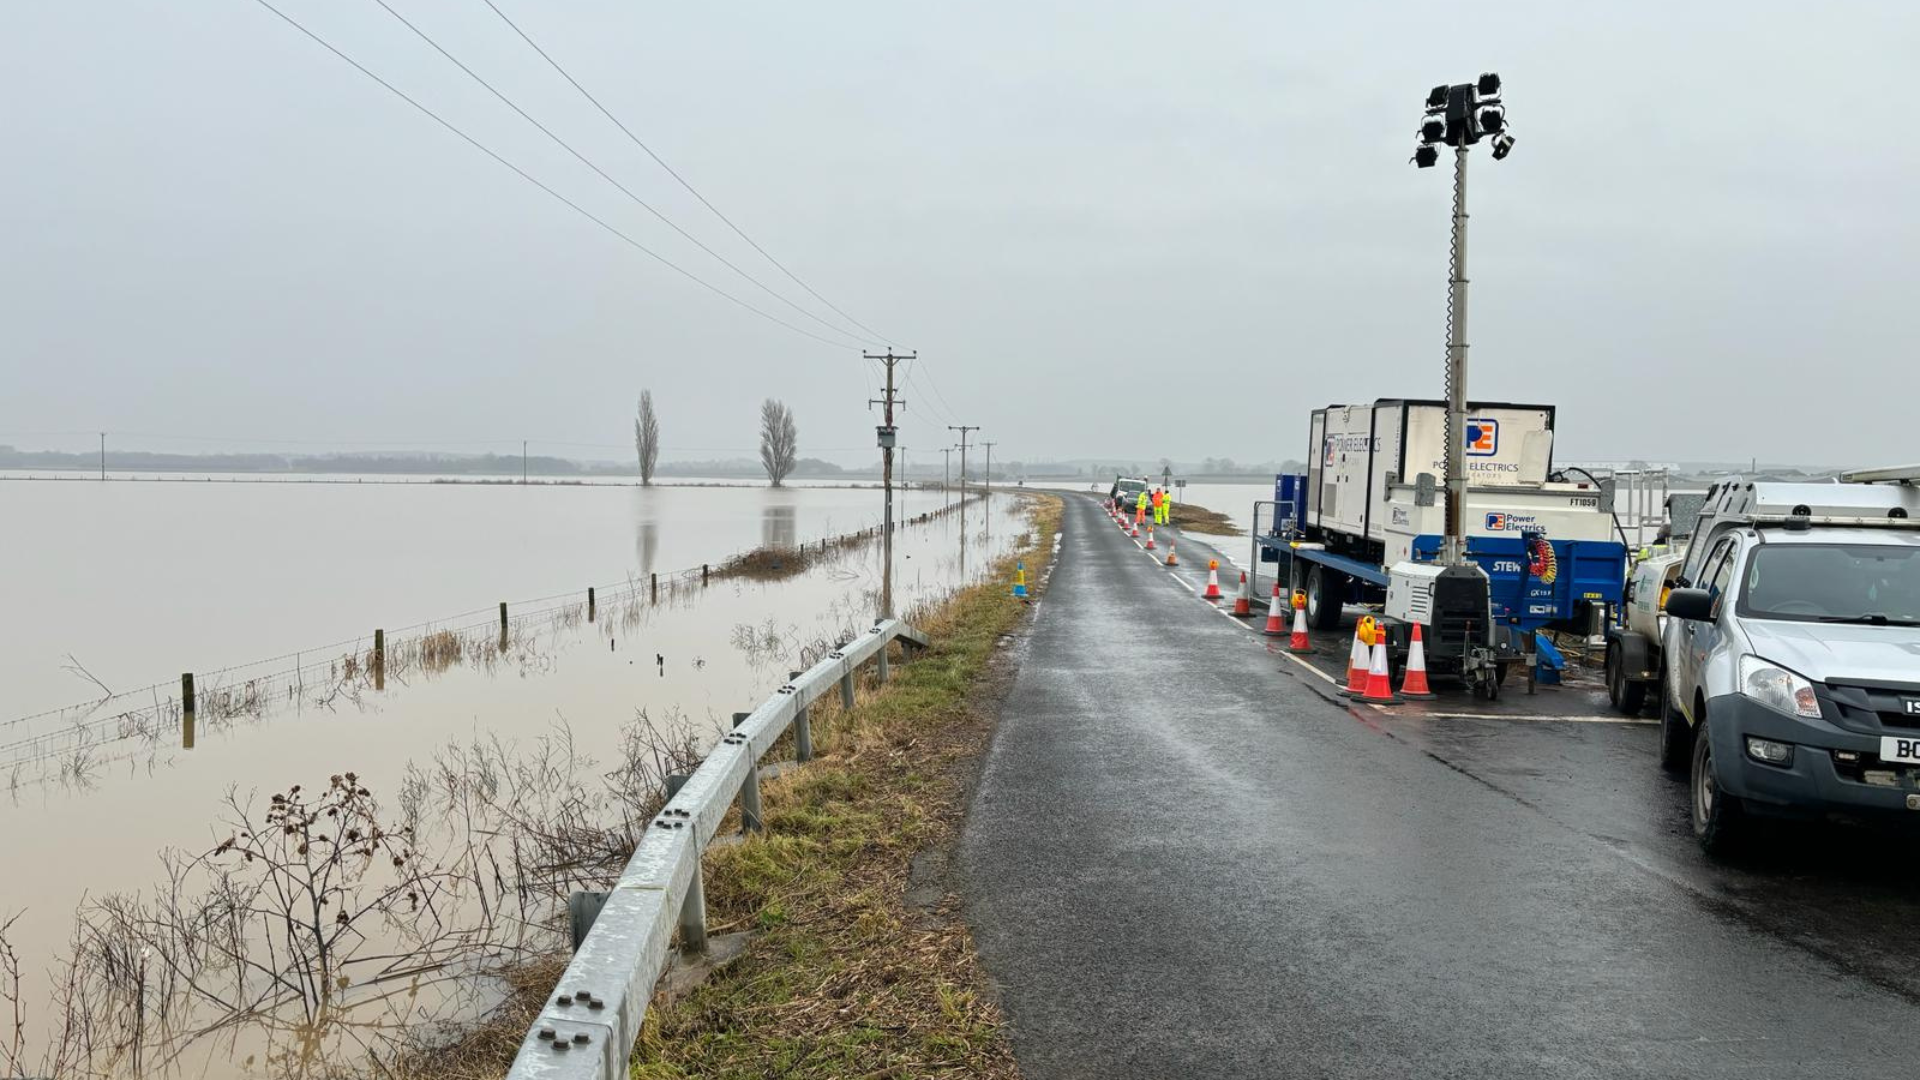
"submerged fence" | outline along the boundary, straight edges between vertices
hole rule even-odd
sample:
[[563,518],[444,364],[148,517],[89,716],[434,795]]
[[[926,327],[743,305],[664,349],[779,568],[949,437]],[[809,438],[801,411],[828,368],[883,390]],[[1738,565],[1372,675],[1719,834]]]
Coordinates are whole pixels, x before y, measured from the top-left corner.
[[[689,596],[718,577],[755,575],[744,552],[721,563],[636,576],[575,591],[493,605],[405,627],[372,630],[368,635],[266,659],[200,672],[0,722],[0,769],[93,767],[114,757],[117,746],[153,747],[166,740],[191,750],[196,735],[298,700],[319,708],[361,689],[384,689],[384,679],[445,661],[449,649],[472,659],[484,657],[495,627],[499,633],[494,651],[504,654],[515,630],[536,622],[617,619]],[[800,543],[784,550],[828,554],[857,546],[881,534],[877,526]],[[968,499],[894,523],[896,528],[930,522],[958,510]]]
[[654,988],[665,967],[676,926],[688,951],[703,951],[707,942],[701,858],[737,799],[745,829],[761,829],[759,759],[790,729],[795,729],[796,758],[805,762],[811,755],[810,706],[837,685],[845,705],[852,705],[855,670],[869,660],[876,660],[879,680],[888,678],[887,646],[895,640],[920,649],[930,644],[926,636],[898,619],[885,620],[794,678],[741,720],[672,796],[644,832],[613,890],[607,894],[562,978],[528,1032],[509,1074],[509,1080],[550,1080],[624,1077]]

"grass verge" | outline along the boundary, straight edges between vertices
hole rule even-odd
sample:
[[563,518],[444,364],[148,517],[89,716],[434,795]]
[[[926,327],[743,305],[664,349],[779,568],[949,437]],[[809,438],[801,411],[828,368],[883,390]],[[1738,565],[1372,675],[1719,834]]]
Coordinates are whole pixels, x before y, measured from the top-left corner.
[[917,619],[934,643],[925,653],[894,667],[890,683],[869,688],[851,711],[823,710],[814,719],[819,758],[762,786],[768,834],[748,843],[709,851],[706,863],[710,929],[753,931],[746,953],[680,1000],[656,1001],[634,1057],[634,1077],[661,1080],[695,1077],[1015,1077],[1017,1071],[955,896],[927,864],[941,863],[963,817],[972,766],[990,735],[990,717],[976,706],[1001,637],[1016,626],[1026,608],[1008,596],[1013,557],[1026,559],[1032,581],[1045,569],[1062,507],[1048,496],[1037,512],[1031,548],[1008,558],[996,574]]
[[[1038,496],[1027,544],[1002,560],[986,580],[911,618],[933,641],[922,654],[896,657],[888,684],[864,681],[851,711],[830,694],[813,707],[816,761],[761,783],[767,833],[742,843],[710,849],[705,858],[709,931],[751,933],[743,954],[679,998],[656,995],[632,1060],[632,1076],[652,1080],[706,1077],[880,1078],[885,1077],[1018,1077],[999,1014],[943,868],[963,817],[973,768],[991,733],[991,715],[980,704],[1010,672],[992,662],[1003,636],[1015,628],[1028,609],[1009,595],[1014,559],[1025,559],[1031,590],[1043,579],[1063,507],[1057,496]],[[557,956],[510,978],[512,998],[454,1046],[385,1065],[380,1074],[408,1080],[461,1080],[502,1075],[566,958]]]

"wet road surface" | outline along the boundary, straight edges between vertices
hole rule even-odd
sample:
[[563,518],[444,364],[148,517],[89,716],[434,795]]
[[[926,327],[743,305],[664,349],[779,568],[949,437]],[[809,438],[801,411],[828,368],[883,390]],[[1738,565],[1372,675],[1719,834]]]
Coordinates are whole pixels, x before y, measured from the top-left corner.
[[1090,498],[1070,497],[1063,544],[976,792],[961,851],[969,916],[1011,1022],[1016,1053],[1027,1077],[1839,1077],[1920,1075],[1920,847],[1906,838],[1840,826],[1777,831],[1767,848],[1742,864],[1712,863],[1697,851],[1686,822],[1686,788],[1654,766],[1655,728],[1643,724],[1442,718],[1350,708],[1327,700],[1301,666],[1192,595],[1206,565],[1181,538],[1182,572],[1170,572],[1115,529]]

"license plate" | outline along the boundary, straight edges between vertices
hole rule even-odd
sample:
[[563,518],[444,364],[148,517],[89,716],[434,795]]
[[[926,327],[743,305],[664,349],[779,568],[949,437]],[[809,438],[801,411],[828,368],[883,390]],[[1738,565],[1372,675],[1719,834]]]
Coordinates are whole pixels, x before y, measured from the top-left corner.
[[1881,741],[1880,758],[1887,763],[1905,763],[1920,764],[1920,738],[1890,737],[1883,737]]

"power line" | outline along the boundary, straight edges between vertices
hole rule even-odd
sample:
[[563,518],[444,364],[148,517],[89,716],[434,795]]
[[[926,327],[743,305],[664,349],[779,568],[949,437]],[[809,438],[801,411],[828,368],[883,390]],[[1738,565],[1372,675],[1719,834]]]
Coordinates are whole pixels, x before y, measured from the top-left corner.
[[840,335],[857,344],[859,337],[829,323],[775,291],[702,242],[632,191],[527,112],[394,8],[385,0],[373,1],[451,63],[543,134],[634,202],[684,238],[750,283],[832,333]]
[[916,364],[909,368],[908,383],[921,389],[920,401],[936,419],[950,425],[957,416],[945,404],[943,398],[936,404],[937,395],[930,396],[927,388],[929,384],[918,381],[918,365]]
[[482,1],[529,46],[632,142],[644,152],[746,243],[797,285],[850,323],[878,340],[886,338],[824,297],[775,258],[722,212],[637,136],[491,0]]
[[390,83],[266,0],[253,1],[361,73],[482,153],[620,240],[691,281],[760,317],[804,336],[835,348],[846,348],[843,343],[834,341],[792,324],[739,298],[672,262],[534,177]]
[[951,412],[951,407],[944,395],[941,391],[932,370],[928,370],[928,384],[931,385],[935,395],[943,405]]

